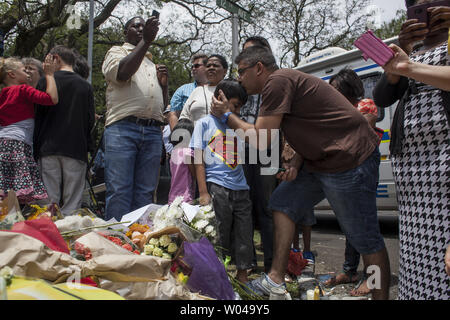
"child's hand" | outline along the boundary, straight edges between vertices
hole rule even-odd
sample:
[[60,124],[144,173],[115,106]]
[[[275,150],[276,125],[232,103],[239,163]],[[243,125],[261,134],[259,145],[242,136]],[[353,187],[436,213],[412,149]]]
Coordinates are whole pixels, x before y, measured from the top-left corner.
[[201,193],[199,199],[199,203],[201,206],[205,206],[210,204],[211,202],[211,195],[210,197],[209,193]]
[[44,74],[53,76],[54,72],[58,70],[59,68],[59,64],[58,60],[54,55],[50,54],[48,54],[45,59],[43,65]]

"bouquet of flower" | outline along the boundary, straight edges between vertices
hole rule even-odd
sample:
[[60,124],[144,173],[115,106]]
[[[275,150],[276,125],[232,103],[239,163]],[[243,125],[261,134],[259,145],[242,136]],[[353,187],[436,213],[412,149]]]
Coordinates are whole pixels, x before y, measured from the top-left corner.
[[142,249],[144,245],[143,241],[146,236],[146,235],[150,233],[150,228],[148,225],[144,225],[137,223],[135,223],[131,225],[126,233],[126,235],[131,241]]
[[140,251],[138,247],[124,234],[120,232],[110,230],[106,230],[104,231],[97,231],[98,234],[109,240],[119,246],[131,252],[136,254],[140,254]]
[[38,219],[42,217],[47,217],[52,219],[52,221],[57,222],[55,221],[64,219],[64,217],[60,211],[60,210],[57,204],[53,203],[52,204],[44,206],[40,206],[36,204],[34,204],[26,205],[22,211],[23,216],[27,220],[33,220]]
[[200,209],[190,223],[187,219],[184,219],[186,224],[188,224],[192,228],[198,231],[204,235],[213,245],[217,245],[217,226],[215,213],[211,205],[207,205],[205,206],[201,206]]
[[176,238],[172,239],[170,235],[166,234],[159,237],[151,238],[148,243],[144,247],[143,254],[147,255],[151,255],[171,260],[178,251],[178,246],[176,242]]
[[182,256],[178,257],[172,261],[172,264],[170,270],[178,282],[184,285],[186,285],[187,281],[189,280],[189,276],[190,276],[192,272],[192,268],[187,265],[182,259]]
[[181,196],[175,199],[170,205],[166,205],[162,207],[155,212],[150,213],[153,223],[153,231],[158,231],[170,226],[175,226],[179,220],[181,220],[183,216],[183,210],[181,207],[184,198]]
[[166,205],[158,209],[155,213],[151,213],[153,222],[153,230],[156,231],[163,229],[170,226],[178,226],[183,223],[187,225],[191,228],[199,232],[214,244],[218,243],[217,242],[216,218],[212,205],[203,206],[199,206],[199,209],[195,216],[190,220],[187,217],[183,209],[183,196],[178,196],[170,205]]

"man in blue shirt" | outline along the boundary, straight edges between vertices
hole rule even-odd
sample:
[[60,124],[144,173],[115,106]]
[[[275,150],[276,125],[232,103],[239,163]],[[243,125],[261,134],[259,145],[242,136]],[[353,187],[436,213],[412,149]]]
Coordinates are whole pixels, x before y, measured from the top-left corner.
[[193,83],[184,84],[175,91],[170,102],[170,111],[168,117],[170,127],[171,131],[176,124],[186,101],[189,97],[193,90],[198,86],[202,86],[207,83],[206,72],[206,67],[205,67],[208,56],[204,54],[199,53],[194,55],[191,59],[192,64],[191,69],[192,75],[194,79]]

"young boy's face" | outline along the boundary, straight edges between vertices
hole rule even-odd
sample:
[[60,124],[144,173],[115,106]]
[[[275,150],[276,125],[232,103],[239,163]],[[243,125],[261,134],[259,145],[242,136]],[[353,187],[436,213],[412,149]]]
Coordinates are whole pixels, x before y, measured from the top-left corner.
[[232,98],[228,100],[232,105],[231,110],[233,113],[239,115],[240,111],[240,107],[241,108],[243,104],[241,100],[238,98]]

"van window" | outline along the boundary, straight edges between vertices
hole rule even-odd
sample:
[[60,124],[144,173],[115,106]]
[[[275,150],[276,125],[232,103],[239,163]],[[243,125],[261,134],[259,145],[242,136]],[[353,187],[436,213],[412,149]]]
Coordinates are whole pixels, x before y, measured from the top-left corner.
[[[365,91],[365,98],[369,98],[373,100],[373,96],[372,92],[375,87],[377,82],[381,78],[382,74],[381,72],[370,73],[372,74],[361,75],[360,77],[363,83],[363,84]],[[378,109],[378,113],[377,122],[379,122],[383,120],[385,116],[385,113],[384,108],[376,108]]]

